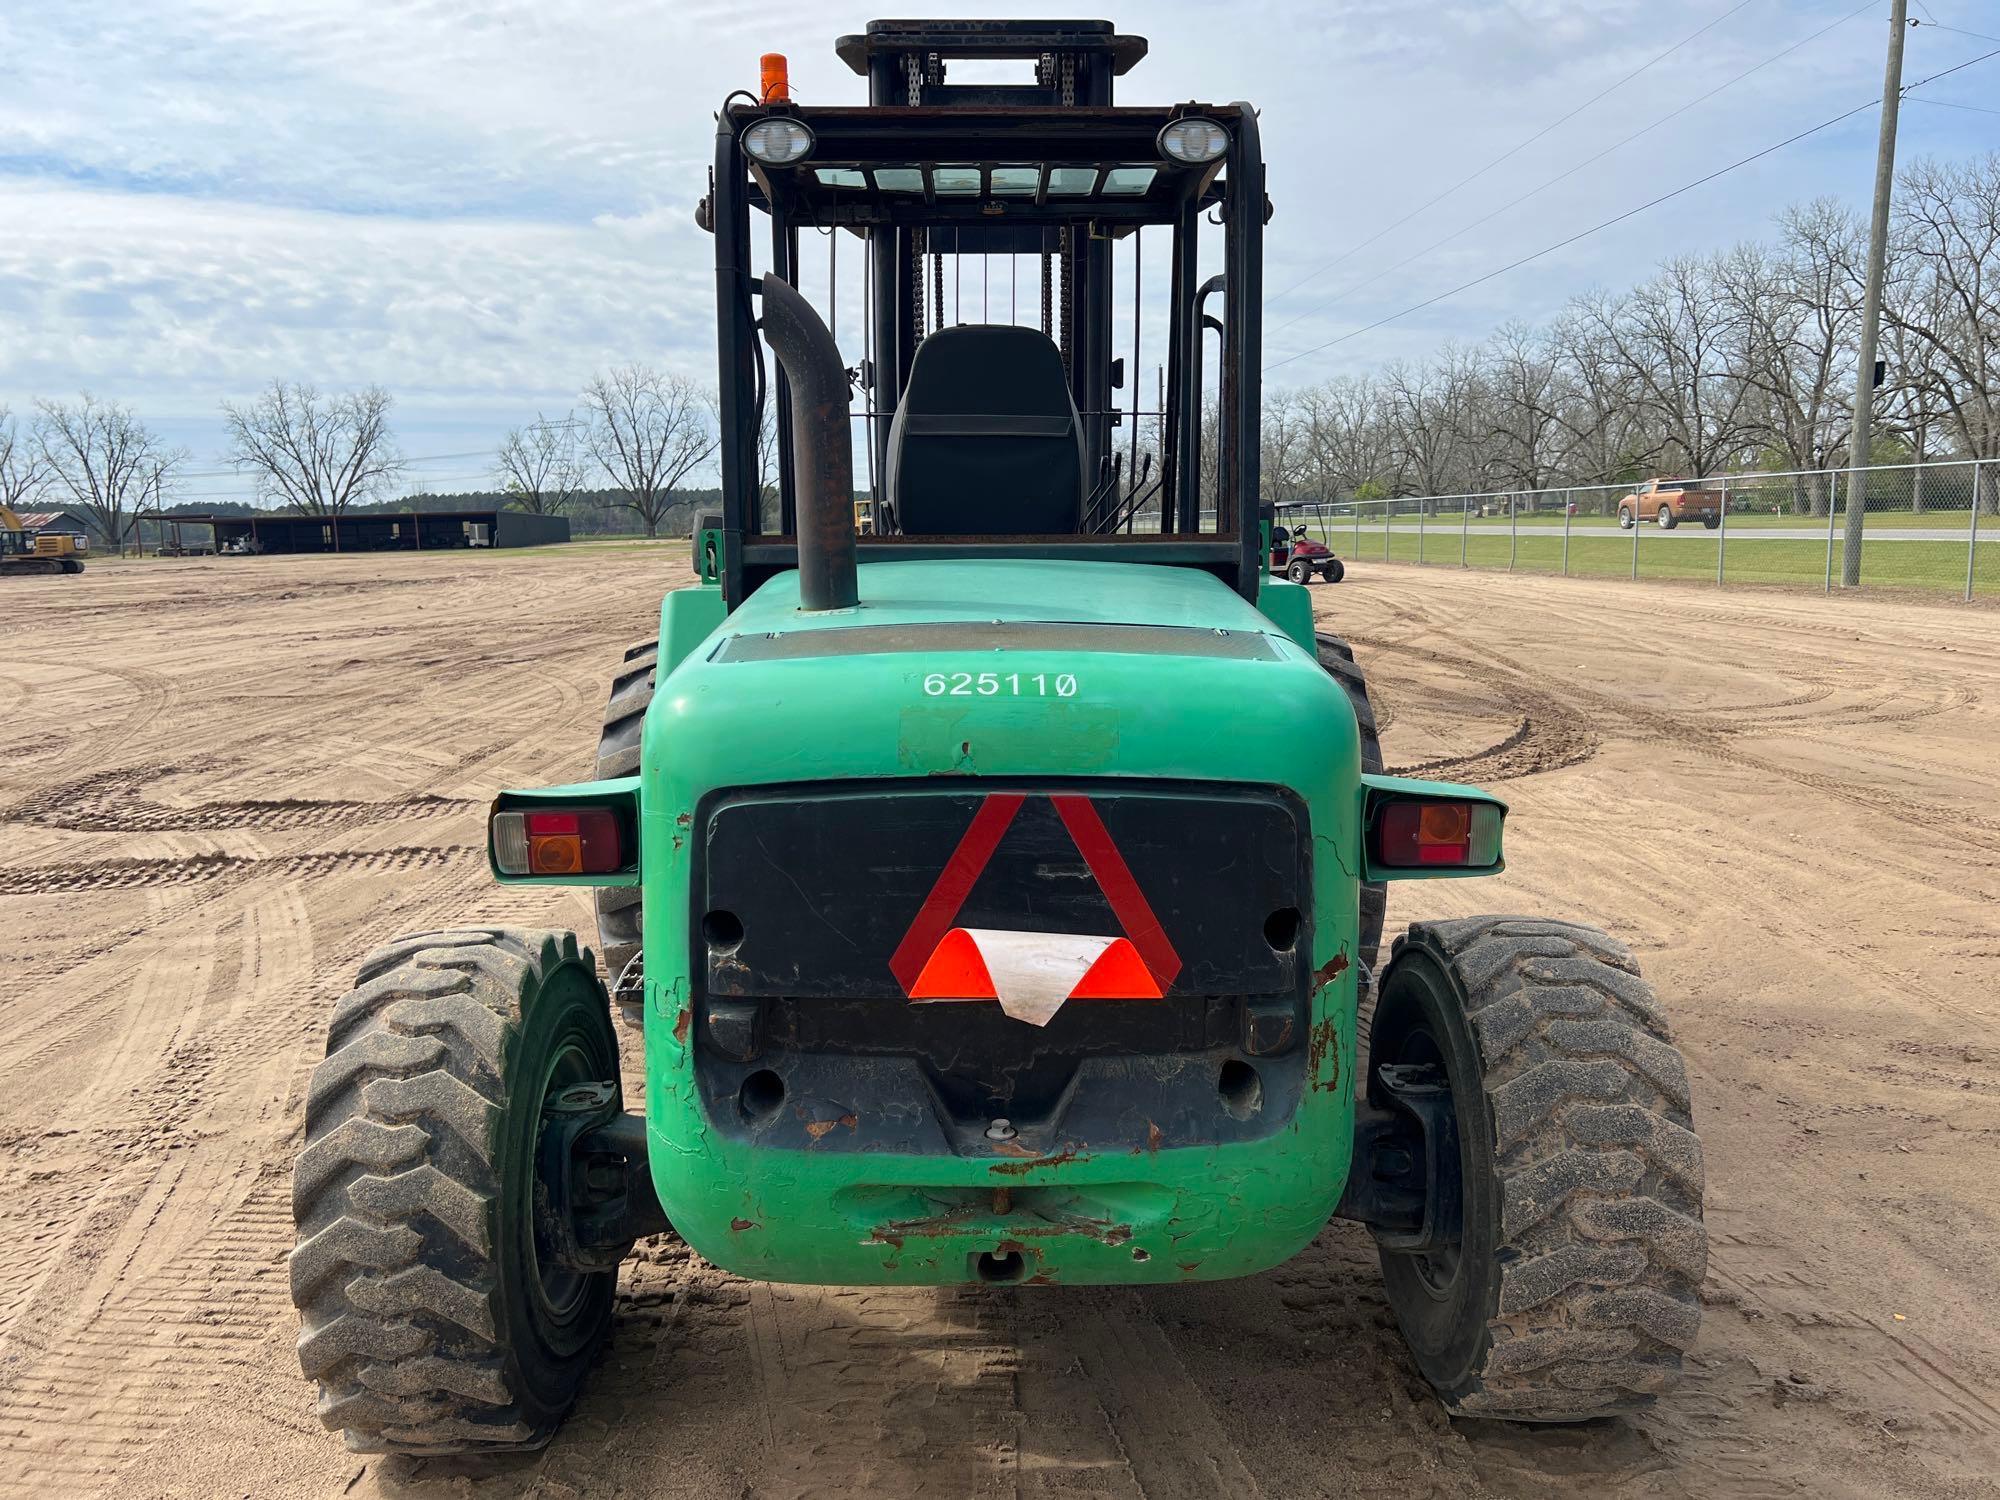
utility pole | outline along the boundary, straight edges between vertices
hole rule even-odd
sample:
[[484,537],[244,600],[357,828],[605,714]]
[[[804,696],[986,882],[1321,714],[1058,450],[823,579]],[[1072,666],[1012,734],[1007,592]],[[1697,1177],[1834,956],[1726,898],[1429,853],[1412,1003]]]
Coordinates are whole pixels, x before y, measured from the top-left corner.
[[1868,468],[1872,450],[1872,410],[1875,392],[1875,365],[1894,172],[1905,34],[1907,30],[1907,0],[1892,0],[1891,26],[1885,76],[1872,215],[1850,447],[1850,474],[1841,576],[1844,588],[1860,584]]

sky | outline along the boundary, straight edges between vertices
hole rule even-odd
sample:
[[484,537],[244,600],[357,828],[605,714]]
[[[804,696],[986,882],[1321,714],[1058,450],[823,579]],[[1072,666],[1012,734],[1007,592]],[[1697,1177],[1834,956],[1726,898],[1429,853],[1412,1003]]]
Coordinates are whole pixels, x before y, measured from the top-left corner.
[[[785,51],[803,103],[865,103],[865,85],[832,55],[833,38],[891,10],[711,0],[418,0],[364,4],[349,0],[12,0],[0,10],[0,406],[89,392],[123,402],[192,456],[181,499],[248,499],[250,480],[227,470],[220,407],[277,378],[390,389],[411,487],[447,491],[489,485],[492,451],[508,426],[568,413],[593,370],[635,361],[714,379],[712,241],[693,224],[723,95],[755,83],[760,52]],[[1151,39],[1151,56],[1119,84],[1122,102],[1247,99],[1259,107],[1275,212],[1267,243],[1267,383],[1301,385],[1484,337],[1508,319],[1545,320],[1577,291],[1633,284],[1665,254],[1721,248],[1766,233],[1778,208],[1824,194],[1865,205],[1877,147],[1874,109],[1522,268],[1367,332],[1355,332],[1877,97],[1881,87],[1889,0],[1263,0],[1082,6],[931,1],[915,14],[1105,16]],[[1903,109],[1900,156],[1960,158],[1999,148],[2000,57],[1918,90]],[[1906,82],[2000,48],[2000,13],[2000,0],[1912,0]],[[859,342],[853,251],[842,261],[838,332]],[[1698,37],[1628,83],[1620,79],[1705,26]],[[1163,281],[1165,243],[1147,254],[1152,286]],[[827,274],[807,251],[805,280]]]

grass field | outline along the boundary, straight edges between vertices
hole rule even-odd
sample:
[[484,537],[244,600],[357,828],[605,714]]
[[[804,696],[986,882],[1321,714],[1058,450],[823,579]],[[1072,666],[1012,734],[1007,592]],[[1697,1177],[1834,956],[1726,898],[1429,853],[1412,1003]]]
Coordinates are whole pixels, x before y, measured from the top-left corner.
[[[1523,516],[1511,531],[1505,518],[1473,521],[1468,527],[1452,516],[1417,531],[1415,516],[1394,518],[1388,527],[1364,518],[1360,531],[1334,523],[1323,535],[1336,552],[1353,563],[1381,560],[1591,576],[1718,580],[1729,582],[1824,586],[1828,566],[1825,540],[1759,536],[1758,531],[1813,529],[1826,523],[1812,518],[1760,517],[1731,521],[1725,533],[1684,526],[1670,536],[1648,526],[1626,533],[1607,518],[1573,518],[1566,548],[1561,515],[1533,518]],[[1881,525],[1871,516],[1862,552],[1863,585],[1963,593],[1967,580],[1967,541],[1893,539],[1896,524]],[[2000,518],[1982,532],[1973,584],[1975,594],[2000,594]],[[1965,515],[1913,518],[1927,532],[1965,523]],[[1842,541],[1836,531],[1833,569],[1838,584]],[[1904,512],[1902,529],[1916,529]]]

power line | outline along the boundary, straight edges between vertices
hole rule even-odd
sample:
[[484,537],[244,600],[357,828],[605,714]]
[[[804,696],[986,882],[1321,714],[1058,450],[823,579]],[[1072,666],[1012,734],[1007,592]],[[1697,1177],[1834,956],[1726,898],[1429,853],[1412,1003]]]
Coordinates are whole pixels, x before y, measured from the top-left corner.
[[[1342,343],[1396,321],[1526,265],[1649,210],[1882,104],[1879,96],[1647,202],[1510,263],[1317,346],[1263,366],[1265,373]],[[1900,92],[1906,96],[1915,89],[2000,55],[1998,48],[1905,86]]]
[[1491,270],[1482,276],[1474,276],[1470,282],[1462,282],[1447,292],[1439,292],[1399,312],[1393,312],[1384,318],[1377,318],[1372,323],[1334,338],[1328,338],[1324,344],[1317,344],[1296,354],[1291,354],[1264,366],[1264,373],[1291,364],[1293,360],[1304,360],[1308,354],[1317,354],[1323,350],[1330,350],[1334,344],[1346,344],[1350,338],[1357,338],[1402,318],[1408,318],[1412,312],[1419,312],[1463,292],[1467,292],[1499,276],[1506,276],[1510,270],[1517,270],[1545,256],[1551,256],[1566,246],[1571,246],[1580,240],[1587,240],[1592,236],[1645,212],[1650,208],[1655,208],[1680,196],[1730,173],[1740,166],[1750,166],[1750,162],[1756,162],[1809,136],[1813,136],[1845,120],[1851,120],[1863,110],[1871,110],[1883,100],[1873,98],[1864,104],[1858,104],[1843,114],[1836,114],[1832,120],[1823,120],[1808,130],[1800,130],[1796,136],[1789,136],[1774,146],[1768,146],[1751,156],[1747,156],[1694,181],[1645,202],[1636,208],[1629,208],[1614,218],[1609,218],[1600,224],[1592,224],[1588,230],[1579,230],[1564,240],[1556,240],[1556,244],[1552,244],[1518,260],[1512,260],[1497,270]]
[[[478,458],[487,458],[493,455],[494,449],[483,449],[464,452],[415,456],[402,460],[405,466]],[[253,475],[255,466],[247,465],[243,469],[230,468],[206,471],[189,471],[179,476],[186,479],[208,479],[227,478]]]
[[1908,101],[1992,115],[2000,115],[2000,109],[1996,109],[1949,101],[1926,98],[1916,98]]
[[1934,21],[1919,21],[1912,24],[1928,26],[1932,29],[1981,40],[2000,42],[2000,36],[1994,36],[1939,24]]
[[1721,84],[1564,171],[1460,228],[1292,317],[1272,331],[1272,337],[1326,306],[1343,300],[1527,202],[1760,71],[1813,42],[1872,8],[1877,0],[1865,0],[1859,7]]
[[1742,1],[1645,63],[1575,109],[1543,128],[1405,215],[1306,275],[1271,300],[1281,300],[1327,271],[1336,267],[1486,174],[1563,125],[1752,4],[1756,0]]

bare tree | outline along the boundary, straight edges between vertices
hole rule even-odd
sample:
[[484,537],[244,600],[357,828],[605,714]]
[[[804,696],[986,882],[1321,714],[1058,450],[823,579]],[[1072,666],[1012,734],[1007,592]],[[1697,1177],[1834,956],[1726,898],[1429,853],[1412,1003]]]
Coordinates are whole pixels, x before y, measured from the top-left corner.
[[1484,351],[1488,438],[1492,448],[1494,471],[1503,483],[1537,493],[1556,478],[1564,436],[1559,414],[1563,393],[1559,362],[1548,337],[1517,321],[1501,327]]
[[1743,414],[1749,388],[1737,372],[1741,326],[1717,293],[1717,274],[1714,262],[1680,255],[1666,262],[1657,275],[1625,297],[1599,304],[1597,314],[1634,387],[1640,405],[1664,440],[1666,460],[1697,476],[1716,470],[1743,447]]
[[377,498],[388,490],[405,467],[387,423],[392,399],[380,386],[325,397],[311,383],[276,380],[252,402],[242,405],[223,403],[232,466],[253,473],[259,497],[277,500],[298,513],[329,518],[336,549],[340,547],[338,520],[353,504]]
[[583,404],[593,422],[585,439],[590,452],[616,489],[623,491],[622,505],[640,516],[648,537],[657,536],[660,523],[672,508],[674,492],[688,476],[714,455],[720,443],[713,396],[693,381],[632,364],[594,377],[583,392]]
[[86,391],[76,403],[40,400],[34,431],[36,446],[49,475],[88,515],[105,541],[122,552],[141,512],[149,503],[157,510],[174,478],[190,456],[185,448],[169,448],[123,404],[100,401]]
[[1477,475],[1465,440],[1479,382],[1478,360],[1469,351],[1448,343],[1429,366],[1413,367],[1399,361],[1388,366],[1382,374],[1386,419],[1395,444],[1399,488],[1405,493],[1440,495],[1474,487]]
[[[1884,300],[1884,319],[1914,356],[1914,367],[1902,376],[1923,388],[1926,400],[1943,414],[1946,427],[1965,456],[1984,459],[2000,458],[2000,153],[1961,166],[1919,160],[1901,174],[1892,242],[1898,275]],[[1985,507],[2000,514],[2000,486],[1988,480]]]
[[1568,477],[1583,484],[1606,484],[1635,478],[1657,453],[1658,439],[1645,430],[1636,393],[1600,310],[1609,299],[1600,292],[1573,300],[1556,322],[1551,335],[1569,397],[1561,405],[1559,420],[1565,436]]
[[508,430],[496,455],[496,472],[511,500],[527,511],[539,514],[560,514],[567,510],[581,490],[586,468],[575,437],[576,422],[572,414],[553,424],[538,414],[536,423]]
[[781,531],[780,448],[778,439],[777,402],[767,399],[764,404],[759,428],[756,453],[757,463],[760,527],[765,532]]
[[0,405],[0,506],[17,510],[36,501],[50,475],[47,459],[35,443],[32,430],[24,435],[8,408]]
[[[1744,423],[1762,431],[1782,463],[1792,470],[1817,470],[1833,465],[1848,440],[1852,409],[1842,393],[1852,386],[1851,351],[1858,321],[1862,239],[1859,221],[1837,202],[1823,198],[1780,217],[1785,241],[1777,254],[1755,245],[1740,246],[1716,266],[1716,290],[1739,329],[1737,371],[1750,388]],[[1825,477],[1814,472],[1794,478],[1795,510],[1824,515],[1828,499]]]

